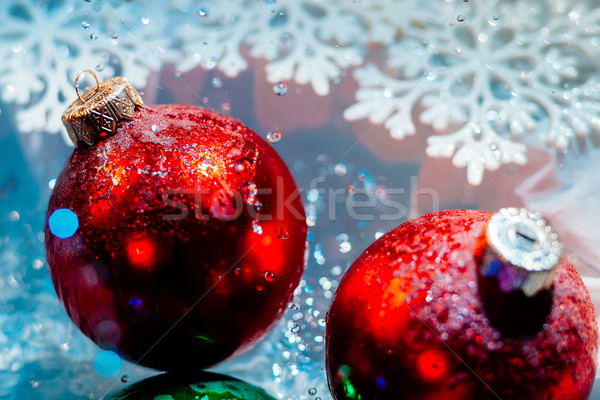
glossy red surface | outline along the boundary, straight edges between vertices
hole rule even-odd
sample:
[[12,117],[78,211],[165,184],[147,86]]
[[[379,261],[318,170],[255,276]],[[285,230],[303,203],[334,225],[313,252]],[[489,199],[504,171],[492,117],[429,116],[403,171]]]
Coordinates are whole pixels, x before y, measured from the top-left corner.
[[58,208],[69,208],[79,217],[79,228],[73,236],[65,239],[56,238],[46,226],[46,246],[48,262],[56,290],[70,317],[83,332],[103,348],[114,350],[126,358],[157,369],[201,368],[215,364],[259,339],[284,311],[301,276],[305,263],[307,229],[302,203],[293,179],[283,161],[269,145],[239,121],[204,109],[180,106],[155,106],[137,112],[136,120],[121,125],[117,134],[94,146],[76,148],[58,179],[49,204],[48,217]]
[[478,278],[477,264],[482,252],[484,227],[491,214],[477,211],[460,210],[428,214],[414,221],[406,222],[385,235],[368,248],[349,269],[335,295],[327,320],[327,370],[330,388],[336,399],[432,399],[585,399],[589,396],[595,375],[598,335],[594,312],[589,295],[574,267],[563,258],[551,288],[530,299],[517,292],[502,294],[492,280]]

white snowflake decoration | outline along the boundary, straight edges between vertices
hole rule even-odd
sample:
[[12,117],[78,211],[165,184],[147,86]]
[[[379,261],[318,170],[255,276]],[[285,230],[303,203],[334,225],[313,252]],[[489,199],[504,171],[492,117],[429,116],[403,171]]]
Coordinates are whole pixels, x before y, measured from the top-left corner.
[[310,84],[318,95],[328,95],[330,88],[330,81],[338,78],[344,68],[359,65],[363,62],[363,50],[361,46],[369,41],[364,29],[368,22],[364,14],[367,9],[363,5],[345,1],[282,0],[276,1],[243,0],[235,2],[214,1],[203,1],[199,9],[196,1],[184,1],[177,4],[178,8],[186,11],[198,9],[198,20],[184,25],[175,33],[181,41],[186,58],[176,65],[180,70],[185,72],[199,65],[208,69],[217,68],[229,76],[235,76],[249,66],[240,51],[247,44],[251,57],[268,59],[266,67],[267,80],[274,83],[292,79],[301,84]]
[[[232,78],[248,67],[248,58],[266,59],[265,74],[271,83],[289,80],[310,85],[318,95],[327,95],[332,85],[347,68],[364,65],[353,72],[361,88],[356,93],[357,103],[345,110],[347,120],[366,118],[387,128],[396,139],[415,134],[414,118],[433,127],[440,134],[428,138],[427,154],[434,157],[452,157],[455,166],[466,167],[469,183],[480,184],[485,170],[494,170],[506,163],[525,164],[527,144],[546,143],[563,152],[573,148],[600,129],[600,80],[598,66],[600,47],[600,8],[591,0],[572,3],[566,0],[428,0],[249,0],[229,1],[207,0],[140,0],[133,2],[115,0],[7,0],[0,3],[0,55],[5,61],[0,67],[0,86],[3,102],[20,105],[15,116],[22,133],[39,130],[66,133],[60,123],[60,115],[73,98],[73,80],[78,71],[96,65],[101,79],[118,74],[127,76],[136,87],[145,87],[150,73],[171,62],[182,73],[198,67],[219,70]],[[372,44],[384,45],[379,49],[388,52],[383,65],[363,64]]]
[[[392,137],[400,139],[415,133],[414,117],[443,134],[429,137],[427,154],[434,157],[452,157],[455,166],[467,168],[468,181],[474,185],[481,183],[485,169],[494,170],[504,163],[525,164],[526,160],[526,146],[517,140],[526,135],[543,140],[564,152],[572,146],[576,136],[585,137],[600,130],[600,91],[597,62],[600,54],[600,8],[590,9],[582,2],[575,6],[566,1],[551,0],[482,2],[458,0],[428,2],[438,11],[424,15],[405,10],[411,19],[396,27],[402,38],[389,47],[389,56],[386,61],[387,74],[372,64],[356,70],[355,77],[361,87],[356,94],[357,103],[345,110],[345,117],[350,120],[367,118],[374,123],[383,123],[390,131]],[[417,105],[422,105],[423,111],[417,116]]]
[[70,141],[60,121],[60,117],[66,108],[74,99],[74,79],[78,71],[94,67],[102,79],[118,74],[126,75],[134,86],[142,87],[146,85],[150,71],[160,69],[163,60],[171,59],[173,52],[164,52],[167,42],[156,26],[148,27],[137,17],[137,21],[120,20],[120,16],[136,16],[140,13],[130,5],[120,5],[104,1],[91,1],[87,4],[80,0],[53,1],[31,0],[3,0],[0,5],[0,57],[4,60],[0,66],[0,85],[3,101],[23,106],[16,111],[16,122],[21,132],[44,131],[53,133],[62,132],[66,141]]

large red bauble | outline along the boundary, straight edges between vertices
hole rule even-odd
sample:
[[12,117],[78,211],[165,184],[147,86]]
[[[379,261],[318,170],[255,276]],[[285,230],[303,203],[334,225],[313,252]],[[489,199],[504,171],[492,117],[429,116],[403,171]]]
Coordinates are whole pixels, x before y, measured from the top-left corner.
[[349,269],[335,295],[327,320],[327,369],[330,388],[336,399],[416,399],[420,400],[471,399],[585,399],[589,396],[595,375],[598,334],[590,297],[574,267],[564,258],[553,280],[553,287],[529,299],[521,292],[502,293],[486,278],[479,278],[478,265],[486,223],[490,213],[463,210],[433,213],[400,225],[370,246]]
[[302,203],[290,172],[271,146],[239,121],[201,108],[180,106],[155,106],[139,110],[134,121],[122,123],[117,134],[91,147],[77,147],[57,180],[48,208],[48,218],[58,209],[69,209],[77,215],[79,226],[74,235],[64,238],[56,237],[48,223],[46,229],[46,246],[48,262],[55,288],[70,317],[84,333],[103,348],[114,350],[129,360],[161,370],[208,367],[222,360],[259,339],[284,311],[302,274],[305,262],[307,228]]

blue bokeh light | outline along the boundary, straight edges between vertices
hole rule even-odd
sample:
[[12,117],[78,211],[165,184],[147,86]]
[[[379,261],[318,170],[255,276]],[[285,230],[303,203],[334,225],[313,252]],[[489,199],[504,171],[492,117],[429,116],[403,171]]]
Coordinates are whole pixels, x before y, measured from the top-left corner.
[[55,210],[50,217],[48,223],[49,228],[52,233],[56,236],[62,239],[71,237],[77,230],[79,226],[78,218],[76,214],[72,211],[64,208],[60,208]]
[[99,375],[104,378],[110,378],[114,377],[118,375],[122,367],[122,363],[121,359],[119,355],[112,351],[102,351],[96,355],[93,364],[94,364],[94,368]]

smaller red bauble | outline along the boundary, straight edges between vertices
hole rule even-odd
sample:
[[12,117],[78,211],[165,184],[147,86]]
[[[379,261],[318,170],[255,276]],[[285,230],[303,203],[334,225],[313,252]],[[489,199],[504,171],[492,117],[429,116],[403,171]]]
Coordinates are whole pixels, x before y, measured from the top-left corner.
[[[89,337],[103,348],[113,350],[127,359],[146,366],[164,370],[207,367],[256,342],[283,313],[300,279],[305,263],[307,226],[301,200],[290,172],[272,147],[239,121],[202,108],[181,106],[155,106],[137,110],[133,121],[120,121],[116,133],[91,146],[81,145],[76,148],[58,179],[49,203],[46,242],[48,263],[57,293],[72,320]],[[76,216],[77,230],[66,235],[61,216]]]
[[[598,333],[590,297],[574,267],[564,258],[560,261],[550,287],[528,297],[520,290],[503,290],[495,279],[480,274],[486,240],[485,229],[492,214],[476,211],[462,210],[433,213],[400,225],[370,246],[355,262],[344,277],[336,293],[327,319],[326,362],[330,389],[336,399],[412,399],[416,400],[523,399],[586,399],[590,394],[595,374]],[[527,233],[513,239],[528,247],[533,243]]]

